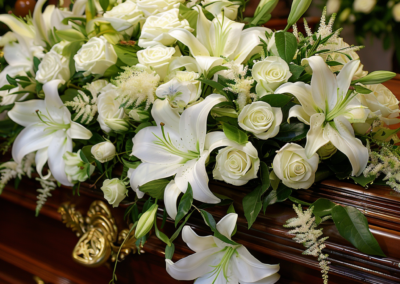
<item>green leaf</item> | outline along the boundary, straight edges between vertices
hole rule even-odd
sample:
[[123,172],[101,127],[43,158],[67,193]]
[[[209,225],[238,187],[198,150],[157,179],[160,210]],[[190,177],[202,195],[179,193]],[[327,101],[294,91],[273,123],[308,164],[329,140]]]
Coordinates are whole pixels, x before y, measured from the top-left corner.
[[61,39],[72,43],[73,42],[82,42],[86,40],[86,37],[80,32],[74,29],[68,29],[66,30],[56,30],[56,35]]
[[329,66],[342,66],[343,64],[339,62],[335,61],[326,61],[326,64]]
[[121,159],[124,165],[125,166],[129,168],[135,169],[142,163],[139,161],[134,162],[130,161],[126,161],[126,160],[122,158],[123,159]]
[[271,95],[266,95],[260,98],[260,102],[261,101],[265,102],[271,105],[271,107],[282,107],[284,106],[291,101],[292,97],[291,95],[279,94],[269,94]]
[[366,186],[374,181],[376,177],[375,175],[370,176],[366,177],[362,174],[358,177],[352,176],[351,177],[355,182],[363,187],[367,187]]
[[39,66],[41,62],[40,59],[39,59],[36,57],[34,57],[33,60],[34,65],[33,66],[34,73],[37,73]]
[[103,76],[108,78],[109,77],[114,77],[118,75],[118,73],[123,72],[123,70],[119,67],[117,65],[113,65],[109,67],[105,72]]
[[89,162],[86,156],[85,157],[85,153],[82,151],[80,151],[80,158],[87,164],[89,164]]
[[184,221],[185,222],[182,222],[178,229],[175,232],[171,237],[170,239],[171,243],[178,237],[182,229],[192,214],[193,214],[194,210],[191,210],[193,211],[189,213],[186,217]]
[[255,221],[258,215],[261,210],[262,206],[261,196],[263,192],[263,188],[262,186],[258,186],[257,188],[243,198],[243,206],[244,214],[248,223],[248,228],[249,230]]
[[158,239],[159,239],[165,243],[169,246],[171,246],[171,242],[169,238],[162,232],[158,229],[157,225],[157,221],[154,222],[155,233]]
[[350,242],[360,251],[364,253],[369,255],[373,255],[385,257],[385,255],[381,249],[378,243],[370,231],[368,225],[367,218],[357,209],[353,207],[349,206],[335,206],[332,210],[332,217],[335,224],[341,236]]
[[332,213],[332,209],[337,205],[329,200],[327,199],[321,198],[317,200],[310,206],[313,206],[314,207],[313,212],[314,215],[321,217],[322,217],[333,214]]
[[66,17],[68,18],[64,18],[61,23],[65,25],[68,25],[68,22],[71,21],[79,21],[85,23],[86,23],[86,19],[83,17]]
[[269,169],[266,163],[262,161],[260,163],[260,176],[262,184],[262,193],[264,193],[270,186],[271,185],[269,175],[270,177]]
[[190,183],[188,183],[188,185],[187,189],[185,193],[181,199],[178,208],[177,215],[175,219],[175,228],[179,222],[189,211],[192,205],[193,201],[193,192]]
[[288,187],[282,183],[280,183],[277,189],[276,195],[277,199],[277,202],[282,202],[286,200],[291,194],[292,193],[292,189]]
[[224,96],[229,100],[229,97],[225,91],[223,90],[225,87],[219,83],[211,80],[205,79],[201,79],[200,77],[199,81],[205,84],[210,86],[218,91],[220,94]]
[[118,58],[124,63],[129,66],[133,66],[139,63],[136,53],[139,49],[135,46],[134,47],[130,46],[116,45],[114,45],[114,49],[117,54]]
[[174,254],[175,248],[175,246],[172,242],[170,247],[168,244],[165,249],[165,258],[168,259],[172,259],[172,258]]
[[308,206],[309,206],[313,205],[309,203],[304,201],[291,196],[289,196],[289,200],[290,200],[295,203]]
[[[227,211],[227,214],[234,213],[236,213],[236,211],[235,211],[233,203],[229,206],[229,207]],[[237,224],[236,224],[231,236],[234,236],[236,234],[237,230]]]
[[74,57],[75,55],[81,47],[81,46],[83,42],[81,41],[73,41],[75,42],[71,42],[64,47],[63,50],[63,56],[69,58],[69,63],[70,75],[72,76],[75,72],[75,64]]
[[109,5],[109,0],[99,0],[100,5],[102,8],[104,12],[106,12]]
[[359,85],[357,85],[355,86],[355,90],[357,93],[364,94],[369,94],[373,91],[369,89]]
[[209,79],[212,79],[215,73],[216,73],[223,70],[228,70],[229,68],[225,66],[219,65],[220,66],[215,66],[212,68],[210,70],[207,75],[208,80]]
[[86,6],[85,14],[86,14],[87,21],[89,21],[95,18],[97,13],[96,12],[95,0],[88,0]]
[[183,20],[187,20],[189,23],[190,27],[196,30],[197,23],[198,13],[197,11],[187,7],[185,5],[181,4],[180,3],[179,10],[179,17],[181,21]]
[[276,33],[275,34],[275,40],[277,49],[280,57],[284,60],[289,64],[292,61],[297,50],[297,40],[295,36],[291,33],[287,32],[278,32]]
[[214,236],[226,243],[233,245],[237,245],[239,244],[229,239],[218,231],[216,227],[216,223],[212,215],[206,211],[201,209],[200,210],[201,214],[205,222],[211,229],[214,233]]
[[248,141],[248,137],[245,131],[240,130],[238,127],[231,125],[227,123],[222,123],[223,127],[223,130],[228,139],[237,143],[242,144],[246,144]]
[[167,179],[157,179],[159,180],[154,180],[147,183],[139,187],[139,190],[146,193],[150,196],[152,197],[160,200],[164,198],[164,192],[165,188],[170,181]]
[[289,124],[285,122],[280,125],[280,130],[277,136],[275,136],[275,139],[285,142],[296,141],[305,138],[309,130],[309,126],[305,125],[305,124],[300,122],[298,123],[291,123]]
[[0,91],[4,91],[7,90],[7,91],[15,88],[19,86],[13,85],[5,85],[1,87],[0,90]]
[[290,65],[289,63],[289,68],[292,75],[289,79],[289,82],[296,82],[301,75],[305,69],[303,66],[300,66],[293,63],[291,63]]
[[94,145],[87,145],[82,148],[81,152],[83,152],[88,161],[88,163],[91,163],[95,161],[95,159],[91,152],[91,150],[93,146]]

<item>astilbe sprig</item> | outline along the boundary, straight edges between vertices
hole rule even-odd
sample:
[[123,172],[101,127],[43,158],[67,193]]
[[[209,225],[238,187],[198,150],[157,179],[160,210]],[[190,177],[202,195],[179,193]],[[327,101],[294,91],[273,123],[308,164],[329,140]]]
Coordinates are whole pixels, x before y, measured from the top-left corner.
[[44,205],[47,201],[47,198],[52,196],[51,191],[55,190],[57,186],[55,182],[53,180],[49,179],[46,180],[41,178],[36,178],[36,180],[40,182],[42,188],[36,190],[39,192],[39,193],[37,197],[36,216],[38,216],[40,211]]
[[2,164],[0,166],[0,194],[1,194],[5,186],[9,181],[18,177],[20,179],[25,175],[29,177],[30,178],[33,170],[32,166],[34,165],[35,158],[35,154],[33,153],[29,153],[31,154],[26,155],[20,164],[14,161],[10,161]]
[[[311,255],[318,258],[319,264],[324,282],[324,284],[328,283],[328,279],[329,265],[330,263],[327,259],[329,255],[322,252],[325,247],[324,241],[329,238],[327,237],[320,238],[323,234],[322,229],[317,229],[317,225],[315,222],[315,217],[313,217],[313,208],[312,206],[305,211],[304,212],[300,204],[297,207],[294,203],[293,207],[298,217],[292,218],[286,221],[284,227],[289,228],[295,228],[291,230],[288,233],[296,236],[293,239],[293,240],[304,245],[307,249],[302,253],[305,255]],[[330,218],[330,216],[327,216],[321,219],[324,221]]]

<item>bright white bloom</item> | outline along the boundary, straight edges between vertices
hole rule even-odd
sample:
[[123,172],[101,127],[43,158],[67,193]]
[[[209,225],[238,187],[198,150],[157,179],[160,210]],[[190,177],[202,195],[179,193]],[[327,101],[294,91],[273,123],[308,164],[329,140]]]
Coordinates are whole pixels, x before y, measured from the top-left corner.
[[216,180],[220,180],[232,185],[239,186],[246,184],[249,180],[257,178],[257,173],[260,165],[260,161],[258,157],[258,153],[256,149],[250,141],[246,145],[242,145],[238,144],[220,149],[216,157],[216,163],[215,168],[213,171],[213,176]]
[[400,22],[400,3],[397,3],[397,4],[393,6],[393,16],[396,22]]
[[359,60],[355,60],[351,61],[344,66],[337,77],[333,74],[321,57],[317,56],[306,59],[313,72],[311,86],[301,82],[291,83],[287,83],[278,88],[275,93],[292,93],[298,100],[302,104],[292,107],[289,113],[289,117],[296,117],[303,122],[310,125],[310,129],[307,135],[307,143],[305,147],[307,158],[311,158],[317,151],[321,147],[330,141],[338,150],[342,152],[348,157],[353,168],[352,175],[360,175],[368,163],[368,150],[355,136],[351,123],[358,122],[364,122],[368,115],[368,110],[365,109],[355,97],[357,95],[353,92],[348,92],[354,74],[357,70],[359,66]]
[[52,80],[59,79],[65,81],[69,80],[70,76],[69,63],[69,59],[63,56],[62,53],[63,49],[68,42],[63,41],[53,46],[51,50],[47,53],[46,53],[38,67],[38,71],[36,74],[36,80],[41,83],[44,84]]
[[[258,260],[242,245],[231,245],[224,242],[213,236],[198,236],[189,226],[185,226],[182,231],[182,238],[195,253],[174,263],[168,259],[166,261],[167,272],[174,278],[178,280],[193,280],[197,279],[194,283],[237,284],[248,284],[253,283],[274,284],[279,280],[280,276],[278,273],[279,269],[279,265],[271,265],[262,263]],[[238,215],[234,213],[230,213],[220,220],[216,226],[218,231],[230,240],[236,224]]]
[[356,12],[360,12],[365,14],[369,14],[374,8],[376,4],[377,0],[355,0],[353,4],[353,7]]
[[243,129],[252,133],[258,138],[264,140],[274,137],[278,134],[283,117],[281,108],[271,107],[267,102],[258,101],[246,106],[245,106],[239,115],[238,120],[239,126]]
[[128,190],[127,190],[125,185],[122,181],[117,178],[115,178],[111,180],[107,179],[103,182],[103,186],[101,188],[104,194],[104,198],[108,201],[108,203],[114,207],[118,207],[121,201],[126,197]]
[[328,0],[327,5],[326,3],[327,14],[330,15],[339,11],[341,3],[341,0]]
[[175,71],[171,73],[166,77],[165,81],[170,80],[177,80],[180,84],[185,86],[189,89],[190,93],[190,98],[189,103],[194,102],[198,100],[201,95],[201,83],[197,79],[201,76],[197,73],[192,71]]
[[140,64],[148,67],[152,67],[159,76],[162,81],[167,74],[169,65],[172,60],[176,50],[172,47],[166,47],[162,45],[155,45],[157,46],[148,47],[145,49],[137,52],[137,56]]
[[256,91],[258,96],[261,97],[265,95],[273,93],[280,85],[287,82],[292,75],[292,73],[290,72],[288,64],[281,58],[277,56],[269,56],[263,60],[258,62],[253,66],[252,73],[253,77],[257,82]]
[[70,112],[64,105],[58,93],[58,85],[62,82],[59,80],[54,80],[42,86],[46,97],[44,100],[30,100],[26,102],[15,103],[14,107],[8,114],[11,119],[17,123],[25,127],[16,139],[13,145],[12,152],[13,157],[16,162],[20,163],[24,156],[30,153],[37,151],[36,156],[36,168],[38,173],[42,176],[42,169],[47,160],[50,171],[55,179],[64,185],[70,186],[73,184],[69,181],[65,171],[65,164],[63,158],[64,153],[68,151],[72,153],[72,139],[81,139],[86,140],[91,138],[91,132],[79,124],[72,121]]
[[185,2],[185,0],[137,0],[136,2],[140,10],[143,11],[146,18],[152,15],[155,15],[164,12],[168,11],[174,8],[179,8],[180,4]]
[[[185,192],[189,182],[192,186],[194,199],[204,202],[215,204],[221,200],[212,194],[208,186],[208,177],[206,171],[205,164],[210,154],[216,147],[232,146],[237,144],[227,139],[223,132],[212,132],[207,134],[207,116],[211,109],[217,104],[226,100],[223,96],[216,94],[211,94],[205,98],[202,102],[188,108],[183,112],[181,116],[172,110],[167,100],[157,100],[154,104],[152,110],[152,115],[158,126],[147,127],[139,131],[133,139],[133,144],[132,155],[138,157],[143,162],[137,168],[131,176],[131,187],[137,194],[140,199],[145,194],[139,191],[140,186],[154,180],[175,175],[175,183],[181,192]],[[176,205],[176,199],[166,199],[164,203]]]
[[191,92],[188,87],[182,84],[177,80],[173,79],[157,88],[156,92],[157,98],[168,99],[172,106],[182,112],[185,107],[187,106],[191,99]]
[[400,119],[398,119],[400,113],[399,106],[399,102],[396,97],[388,88],[381,84],[374,85],[369,85],[365,87],[373,91],[369,94],[358,94],[357,97],[364,106],[368,107],[371,112],[370,116],[376,117],[380,117],[384,121],[386,125],[390,125],[395,124],[400,122]]
[[[206,72],[213,67],[222,64],[223,60],[220,56],[228,58],[238,63],[242,63],[255,53],[260,51],[261,47],[257,46],[261,43],[260,38],[266,41],[265,32],[271,30],[261,27],[254,27],[243,30],[245,24],[232,21],[221,14],[216,17],[211,21],[206,18],[201,8],[197,5],[198,17],[197,21],[196,38],[190,31],[183,29],[175,29],[169,32],[170,35],[189,47],[191,53],[196,60],[202,72]],[[189,57],[181,57],[181,64],[186,65],[192,62],[193,58]]]
[[112,143],[108,141],[104,141],[106,142],[102,142],[95,145],[91,148],[91,152],[95,159],[102,163],[108,162],[114,158],[116,154],[116,149],[113,143]]
[[141,33],[139,40],[138,45],[143,48],[160,44],[167,46],[174,44],[176,41],[176,39],[168,34],[172,29],[180,28],[185,29],[191,32],[193,29],[189,27],[189,23],[186,19],[180,20],[179,17],[179,9],[172,9],[172,10],[149,17],[144,24]]
[[307,189],[314,183],[315,179],[315,174],[318,168],[319,158],[315,152],[309,159],[306,155],[305,150],[302,146],[294,143],[288,143],[282,148],[278,151],[273,161],[273,168],[274,172],[279,179],[282,180],[283,184],[291,188],[298,189]]
[[224,15],[228,18],[232,20],[236,20],[239,7],[240,7],[240,1],[236,2],[227,0],[203,0],[202,4],[205,8],[208,11],[215,16],[217,16],[223,11],[224,11]]
[[98,98],[97,104],[98,110],[98,115],[97,119],[99,123],[101,128],[104,132],[109,133],[113,130],[117,132],[123,132],[129,129],[129,123],[125,120],[126,116],[124,108],[120,107],[123,101],[118,97],[118,88],[112,84],[108,84],[107,86],[103,88]]
[[95,168],[96,167],[90,164],[87,164],[82,160],[80,156],[80,150],[79,149],[77,153],[67,152],[66,151],[63,157],[65,164],[65,171],[69,180],[71,183],[82,182],[86,181],[89,178],[86,167],[88,166],[90,168],[89,171],[90,175],[94,172]]
[[107,41],[105,37],[101,36],[102,37],[92,37],[88,42],[84,44],[74,57],[76,70],[79,71],[84,71],[84,76],[88,76],[90,74],[96,74],[103,75],[107,69],[116,63],[118,58],[116,53],[112,45]]
[[139,23],[144,21],[144,13],[138,9],[137,4],[134,2],[136,1],[128,0],[122,3],[121,3],[114,7],[109,11],[105,12],[103,15],[104,18],[111,18],[125,20],[131,24],[133,26],[137,25]]

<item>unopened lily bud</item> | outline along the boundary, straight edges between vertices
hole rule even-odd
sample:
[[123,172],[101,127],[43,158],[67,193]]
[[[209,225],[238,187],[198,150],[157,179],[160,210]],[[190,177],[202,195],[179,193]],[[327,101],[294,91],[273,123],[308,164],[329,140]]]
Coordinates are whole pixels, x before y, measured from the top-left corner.
[[128,131],[129,129],[129,123],[124,119],[113,118],[109,118],[104,121],[107,126],[114,131],[118,133],[122,133]]
[[330,142],[320,148],[317,152],[321,159],[323,160],[328,159],[334,155],[337,151],[337,148]]
[[309,7],[312,1],[313,0],[294,0],[292,4],[290,13],[288,18],[288,22],[286,27],[285,30],[286,31],[300,19],[307,10]]
[[129,115],[134,121],[139,122],[143,122],[148,120],[150,116],[150,113],[147,111],[146,111],[139,109],[132,109],[129,113]]
[[395,77],[396,75],[396,73],[388,71],[374,71],[376,72],[372,72],[364,77],[363,77],[352,82],[352,84],[356,83],[360,83],[364,85],[369,85],[380,84],[389,80]]
[[115,178],[111,180],[108,179],[103,182],[103,186],[101,188],[104,194],[104,198],[108,201],[108,203],[114,207],[118,207],[121,201],[126,197],[127,191],[125,184],[120,180],[117,178]]
[[116,148],[111,142],[107,141],[95,145],[91,148],[91,152],[95,159],[102,163],[104,163],[113,159],[116,153]]
[[153,204],[140,218],[137,225],[135,233],[135,238],[137,239],[141,238],[147,234],[151,229],[155,221],[156,213],[158,208],[158,204]]
[[87,167],[90,167],[89,172],[90,176],[92,174],[95,168],[93,165],[87,164],[82,160],[80,156],[80,151],[82,150],[80,150],[76,153],[68,152],[68,151],[63,155],[63,159],[65,164],[65,172],[68,178],[71,183],[82,182],[86,181],[89,178],[87,170]]
[[238,113],[234,109],[230,108],[213,108],[211,112],[212,116],[217,117],[222,117],[224,116],[229,117],[236,118],[238,117]]
[[254,16],[255,18],[261,12],[265,13],[263,14],[265,15],[269,14],[273,11],[277,4],[278,4],[279,0],[261,0],[259,4],[256,9]]

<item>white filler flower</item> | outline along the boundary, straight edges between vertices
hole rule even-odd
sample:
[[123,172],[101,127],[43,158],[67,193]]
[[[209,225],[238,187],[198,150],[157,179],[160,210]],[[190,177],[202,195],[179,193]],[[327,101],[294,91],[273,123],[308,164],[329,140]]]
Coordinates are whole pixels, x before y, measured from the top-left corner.
[[[248,284],[252,283],[267,284],[271,284],[275,283],[279,280],[280,276],[277,272],[279,271],[279,265],[273,265],[265,264],[256,259],[243,245],[234,246],[224,242],[213,236],[198,236],[189,226],[185,226],[182,231],[182,238],[195,253],[174,263],[170,260],[166,258],[166,268],[168,273],[174,278],[178,280],[193,280],[197,279],[194,283],[201,284],[212,283],[225,284]],[[230,213],[220,220],[216,227],[221,234],[230,239],[233,231],[235,227],[238,215],[234,213]]]

